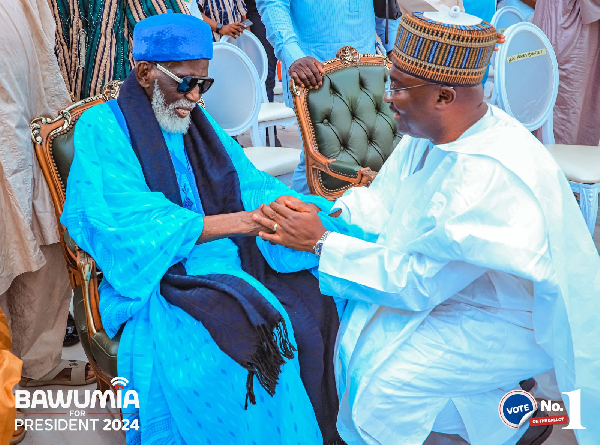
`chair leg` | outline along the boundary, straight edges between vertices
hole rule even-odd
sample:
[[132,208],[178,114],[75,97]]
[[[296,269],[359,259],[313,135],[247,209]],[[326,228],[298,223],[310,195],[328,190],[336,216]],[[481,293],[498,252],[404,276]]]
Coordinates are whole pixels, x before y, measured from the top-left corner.
[[275,126],[269,126],[267,128],[269,139],[269,146],[274,147],[275,145]]
[[105,392],[103,391],[113,390],[112,386],[101,376],[97,373],[97,389],[100,391]]
[[593,235],[596,223],[599,203],[598,202],[598,194],[600,190],[598,185],[590,186],[586,185],[582,187],[582,192],[580,196],[580,207],[584,215],[589,231]]
[[574,192],[578,192],[580,195],[580,208],[587,226],[591,234],[593,235],[598,214],[599,204],[598,196],[600,192],[600,184],[580,184],[571,182],[571,187]]
[[252,145],[255,147],[261,147],[266,145],[266,139],[265,135],[264,128],[261,129],[257,122],[251,126],[251,137]]

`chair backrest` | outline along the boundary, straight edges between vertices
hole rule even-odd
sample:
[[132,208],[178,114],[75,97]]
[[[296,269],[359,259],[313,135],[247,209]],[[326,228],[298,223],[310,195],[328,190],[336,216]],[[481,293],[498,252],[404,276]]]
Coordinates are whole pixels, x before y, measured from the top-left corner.
[[505,7],[498,9],[492,18],[491,23],[496,29],[500,33],[504,34],[509,27],[517,23],[524,22],[525,18],[522,12],[518,8],[510,6],[505,6]]
[[250,58],[256,69],[261,83],[264,84],[266,81],[268,73],[268,58],[264,47],[260,41],[252,32],[245,30],[243,34],[236,38],[233,38],[229,36],[225,36],[220,39],[220,42],[232,44],[240,49]]
[[260,81],[258,74],[250,58],[234,45],[224,42],[215,42],[213,58],[209,64],[209,76],[214,78],[215,82],[209,91],[203,95],[206,109],[222,128],[232,137],[243,133],[251,127],[253,123],[257,121],[262,101],[262,93]]
[[[500,33],[504,34],[509,27],[515,24],[525,21],[524,14],[518,8],[510,6],[506,6],[497,10],[490,22],[496,29]],[[497,89],[494,87],[492,96],[490,103],[494,104],[498,103]],[[496,62],[497,52],[493,52],[491,60],[491,67],[492,65],[496,71]]]
[[338,51],[337,58],[324,62],[325,73],[322,87],[312,90],[298,87],[292,80],[290,84],[303,141],[307,167],[307,179],[310,191],[330,199],[335,199],[350,187],[364,183],[361,179],[365,168],[378,171],[397,145],[400,139],[393,116],[388,104],[384,102],[385,84],[389,77],[389,59],[379,55],[361,55],[353,47],[343,47]]
[[498,90],[498,106],[522,123],[528,130],[532,131],[542,127],[542,142],[553,145],[554,141],[552,115],[558,92],[559,77],[556,56],[551,44],[543,32],[532,23],[522,22],[509,27],[505,34],[506,42],[499,48],[498,55],[495,86]]
[[40,117],[33,119],[30,125],[35,152],[50,190],[56,213],[57,220],[59,220],[64,206],[66,189],[66,185],[74,154],[74,148],[73,137],[75,125],[84,111],[95,105],[102,103],[117,97],[121,82],[110,82],[103,94],[82,100],[59,112],[58,117]]

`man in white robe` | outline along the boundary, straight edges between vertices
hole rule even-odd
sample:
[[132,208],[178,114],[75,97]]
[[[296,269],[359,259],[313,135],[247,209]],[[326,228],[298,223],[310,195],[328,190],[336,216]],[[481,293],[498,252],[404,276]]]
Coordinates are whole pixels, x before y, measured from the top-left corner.
[[[277,224],[276,233],[260,233],[264,240],[320,255],[319,274],[321,293],[348,299],[338,335],[335,366],[340,405],[337,428],[347,444],[421,445],[432,432],[461,436],[472,445],[541,444],[549,434],[550,427],[510,428],[501,421],[498,410],[500,399],[522,381],[554,368],[561,392],[581,390],[581,423],[586,429],[575,430],[580,444],[597,444],[600,428],[595,416],[600,407],[598,344],[600,336],[596,298],[600,295],[600,259],[564,175],[547,151],[522,125],[497,108],[484,103],[481,83],[493,46],[494,28],[467,14],[417,13],[403,16],[392,58],[391,85],[387,100],[395,114],[398,130],[406,135],[369,188],[355,188],[346,193],[332,208],[342,211],[336,224],[325,227],[313,210],[294,203],[272,204],[262,210]],[[268,221],[256,216],[256,221],[268,226]],[[571,415],[578,409],[567,406]]]

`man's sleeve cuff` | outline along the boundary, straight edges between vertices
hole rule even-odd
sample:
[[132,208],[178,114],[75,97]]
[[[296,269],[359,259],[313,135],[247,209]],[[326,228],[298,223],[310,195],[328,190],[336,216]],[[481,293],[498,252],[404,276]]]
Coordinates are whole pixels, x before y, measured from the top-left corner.
[[295,61],[302,58],[306,56],[298,44],[294,43],[286,45],[286,46],[282,53],[283,59],[285,65],[288,69]]
[[342,265],[345,254],[345,250],[349,240],[346,238],[352,238],[336,232],[331,232],[323,243],[319,264],[319,271],[331,275],[336,275],[336,271],[339,270]]

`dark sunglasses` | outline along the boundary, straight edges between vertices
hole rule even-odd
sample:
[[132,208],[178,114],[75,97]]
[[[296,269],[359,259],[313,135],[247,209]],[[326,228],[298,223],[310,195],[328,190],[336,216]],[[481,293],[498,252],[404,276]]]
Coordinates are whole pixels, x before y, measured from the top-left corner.
[[197,86],[199,86],[199,94],[201,95],[207,92],[214,83],[214,79],[209,77],[184,76],[183,78],[180,78],[158,63],[155,63],[156,67],[165,74],[170,77],[177,82],[178,82],[177,91],[182,94],[186,94],[192,91]]

